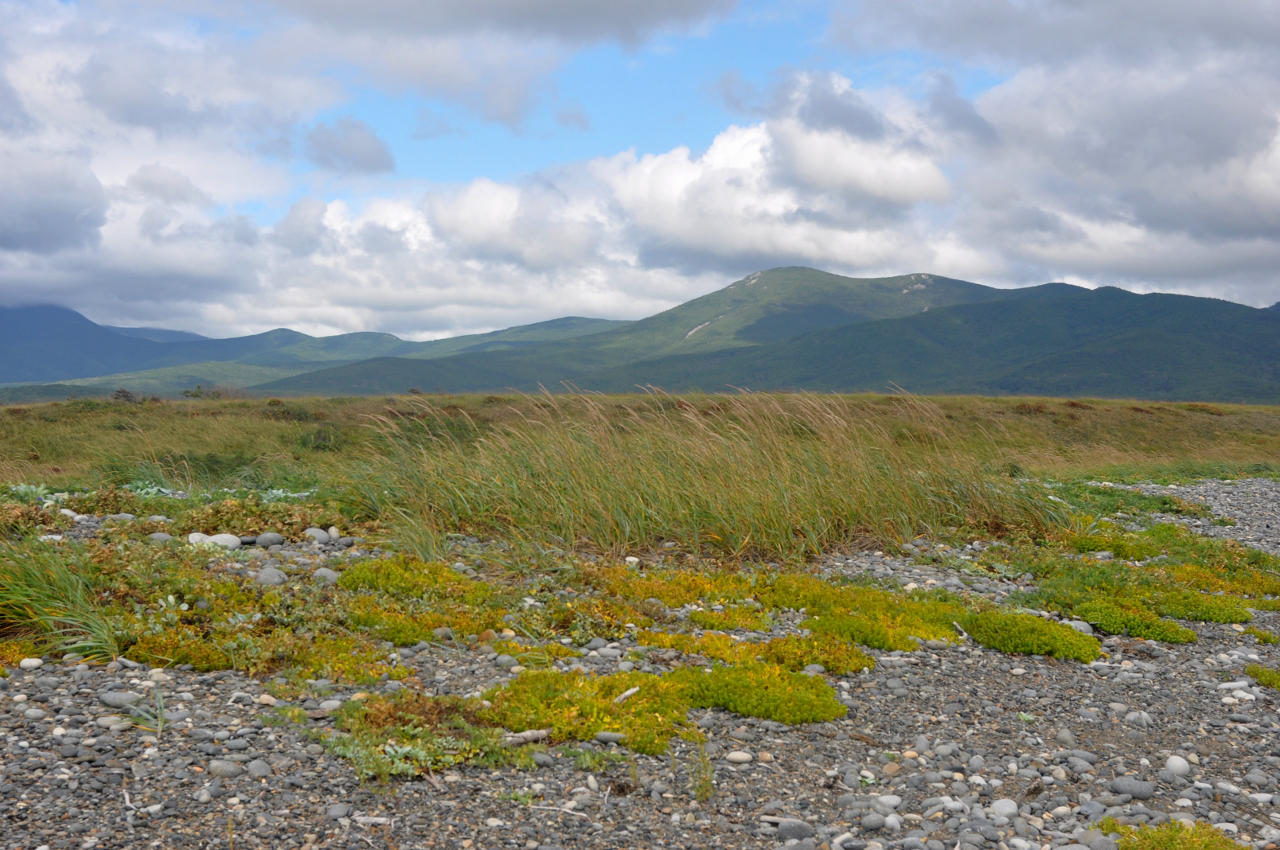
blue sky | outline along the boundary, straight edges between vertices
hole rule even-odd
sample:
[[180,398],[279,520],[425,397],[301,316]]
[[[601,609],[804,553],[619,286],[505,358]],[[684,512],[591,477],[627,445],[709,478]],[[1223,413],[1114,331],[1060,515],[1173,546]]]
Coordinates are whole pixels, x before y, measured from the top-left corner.
[[927,271],[1003,287],[1054,281],[1223,297],[1260,307],[1280,299],[1280,25],[1270,0],[1239,0],[1219,10],[1191,0],[1120,0],[1103,5],[1060,0],[842,0],[796,3],[763,0],[548,0],[532,5],[500,0],[246,0],[174,4],[161,0],[0,0],[0,155],[11,166],[0,173],[0,303],[56,302],[111,324],[151,324],[229,336],[285,325],[316,334],[381,329],[417,339],[480,331],[571,314],[635,318],[675,305],[763,267],[799,263],[859,277]]

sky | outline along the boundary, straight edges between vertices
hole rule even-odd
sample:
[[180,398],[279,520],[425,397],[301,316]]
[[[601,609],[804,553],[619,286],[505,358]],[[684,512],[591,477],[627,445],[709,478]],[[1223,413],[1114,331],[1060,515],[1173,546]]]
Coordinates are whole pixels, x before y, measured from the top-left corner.
[[227,337],[285,326],[317,335],[373,330],[426,340],[574,315],[630,319],[653,314],[764,268],[800,264],[858,277],[928,272],[1002,287],[1054,282],[1211,296],[1262,307],[1280,300],[1280,16],[1274,0],[697,0],[233,0],[0,0],[0,305],[55,303],[106,324],[168,327]]

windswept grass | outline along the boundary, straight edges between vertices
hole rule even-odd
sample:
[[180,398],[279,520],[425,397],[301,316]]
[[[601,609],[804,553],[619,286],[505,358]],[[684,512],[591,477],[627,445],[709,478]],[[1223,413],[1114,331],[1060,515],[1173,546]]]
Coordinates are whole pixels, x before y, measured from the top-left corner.
[[49,547],[34,547],[0,544],[0,632],[26,637],[40,647],[76,653],[95,659],[111,659],[120,653],[115,628],[95,599],[92,588],[85,578],[89,571],[82,559]]
[[1037,487],[997,474],[948,438],[943,416],[933,404],[914,398],[898,398],[894,427],[851,416],[842,399],[812,395],[745,395],[724,397],[708,408],[660,396],[658,405],[621,407],[604,398],[547,396],[537,405],[525,405],[522,418],[496,426],[474,440],[462,440],[445,428],[423,428],[422,420],[444,419],[442,412],[425,406],[420,420],[384,422],[388,447],[369,474],[396,498],[389,508],[397,537],[419,556],[436,558],[445,552],[445,535],[460,531],[541,546],[569,548],[585,544],[613,551],[652,547],[665,540],[732,555],[748,552],[799,559],[839,545],[902,540],[948,528],[971,528],[998,534],[1013,527],[1039,531],[1060,519]]

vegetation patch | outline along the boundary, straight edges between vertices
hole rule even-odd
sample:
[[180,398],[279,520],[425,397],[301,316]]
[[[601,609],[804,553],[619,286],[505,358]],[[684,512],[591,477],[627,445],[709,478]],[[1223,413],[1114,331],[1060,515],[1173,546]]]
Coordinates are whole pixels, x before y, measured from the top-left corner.
[[1170,820],[1157,826],[1141,826],[1121,825],[1112,818],[1105,818],[1096,825],[1105,833],[1118,834],[1118,850],[1238,850],[1242,846],[1208,823],[1198,822],[1188,825],[1176,820]]
[[1099,657],[1101,650],[1099,642],[1091,636],[1083,634],[1061,623],[1049,621],[1031,614],[990,610],[970,614],[963,619],[963,626],[975,642],[1008,654],[1043,655],[1088,663]]
[[1259,684],[1265,687],[1280,690],[1280,670],[1265,667],[1258,665],[1248,665],[1245,672]]
[[447,696],[431,697],[416,691],[404,690],[390,697],[378,696],[346,703],[337,716],[337,726],[342,732],[329,740],[328,745],[334,752],[350,761],[357,773],[366,778],[412,777],[471,762],[502,763],[510,758],[502,746],[502,730],[483,717],[479,701]]
[[1266,645],[1272,645],[1280,643],[1280,637],[1269,631],[1250,626],[1245,628],[1243,633],[1252,636],[1259,644]]

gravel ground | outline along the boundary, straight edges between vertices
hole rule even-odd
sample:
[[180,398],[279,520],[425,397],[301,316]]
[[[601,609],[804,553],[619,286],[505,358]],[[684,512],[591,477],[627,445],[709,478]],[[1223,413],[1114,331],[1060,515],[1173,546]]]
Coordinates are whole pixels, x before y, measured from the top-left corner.
[[[794,728],[711,710],[694,715],[709,740],[703,752],[678,739],[667,757],[637,756],[600,742],[575,747],[596,757],[592,770],[559,747],[532,770],[466,768],[411,783],[365,784],[314,739],[347,689],[301,701],[308,725],[276,724],[277,710],[261,682],[238,674],[152,669],[123,662],[94,666],[49,657],[0,680],[0,845],[9,848],[572,848],[843,848],[847,850],[1114,849],[1113,842],[1090,826],[1108,814],[1133,824],[1192,818],[1211,822],[1240,842],[1266,848],[1280,839],[1280,721],[1275,692],[1257,686],[1242,673],[1246,663],[1280,664],[1280,647],[1262,646],[1230,625],[1198,625],[1199,643],[1179,646],[1109,637],[1106,657],[1088,666],[1039,657],[1011,657],[970,645],[931,644],[914,653],[878,653],[875,670],[831,680],[850,709],[844,720]],[[1273,481],[1205,482],[1172,490],[1236,520],[1235,526],[1202,525],[1201,530],[1280,553],[1280,485]],[[482,653],[427,644],[401,653],[425,687],[437,693],[471,693],[513,675]],[[948,584],[998,598],[1015,586],[871,553],[824,561],[826,572],[864,572],[907,584]],[[616,670],[636,646],[598,642],[576,663],[600,672]],[[131,704],[157,708],[158,692],[169,721],[159,735],[126,719]],[[652,649],[640,668],[666,667],[671,654]],[[1255,625],[1280,631],[1280,613],[1259,612]]]

